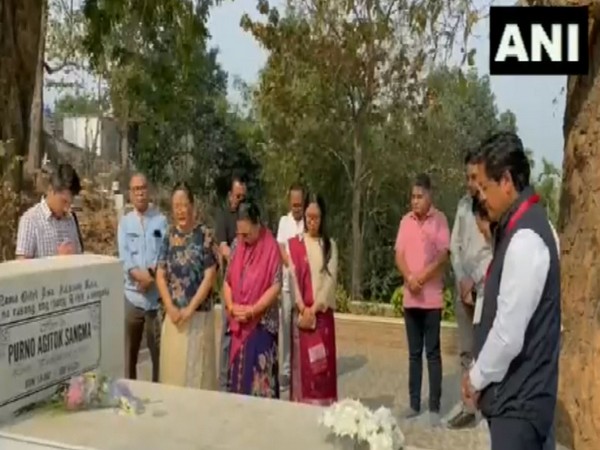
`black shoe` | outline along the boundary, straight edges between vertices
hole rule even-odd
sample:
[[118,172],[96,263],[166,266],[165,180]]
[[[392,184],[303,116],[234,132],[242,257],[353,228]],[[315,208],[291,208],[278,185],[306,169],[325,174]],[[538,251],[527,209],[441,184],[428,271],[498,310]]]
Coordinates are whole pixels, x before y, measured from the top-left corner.
[[449,420],[447,422],[447,428],[452,429],[460,429],[474,426],[476,421],[476,414],[472,413],[462,410]]

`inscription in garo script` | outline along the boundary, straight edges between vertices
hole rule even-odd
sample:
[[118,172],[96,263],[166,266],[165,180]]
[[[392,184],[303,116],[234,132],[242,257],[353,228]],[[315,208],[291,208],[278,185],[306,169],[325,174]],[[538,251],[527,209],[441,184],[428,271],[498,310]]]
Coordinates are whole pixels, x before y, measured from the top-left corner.
[[0,288],[0,325],[63,310],[74,307],[100,301],[109,295],[109,288],[99,285],[98,281],[91,279],[86,279],[80,282],[67,284],[57,283],[53,285],[47,284],[39,287],[8,291]]
[[86,279],[78,283],[52,285],[48,283],[36,288],[30,288],[12,292],[0,287],[0,381],[0,407],[56,384],[78,373],[96,368],[100,364],[101,342],[101,301],[110,294],[109,289],[92,279]]

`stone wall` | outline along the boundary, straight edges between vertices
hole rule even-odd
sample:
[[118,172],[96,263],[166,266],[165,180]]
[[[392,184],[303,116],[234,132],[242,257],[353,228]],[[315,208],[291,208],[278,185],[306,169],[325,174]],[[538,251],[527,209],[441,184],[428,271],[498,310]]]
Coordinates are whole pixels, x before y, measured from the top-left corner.
[[[338,343],[344,343],[351,346],[370,346],[382,348],[396,348],[400,351],[407,351],[408,348],[406,338],[404,319],[336,313],[336,339]],[[457,343],[458,345],[456,324],[442,322],[441,341],[442,353],[450,355],[458,354]],[[220,308],[216,316],[217,336],[220,336],[221,318]]]

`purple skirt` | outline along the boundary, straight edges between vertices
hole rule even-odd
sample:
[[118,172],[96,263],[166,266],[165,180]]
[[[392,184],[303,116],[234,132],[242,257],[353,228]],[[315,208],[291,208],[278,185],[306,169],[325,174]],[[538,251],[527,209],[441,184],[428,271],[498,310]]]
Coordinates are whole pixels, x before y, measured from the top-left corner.
[[280,398],[278,374],[278,336],[266,330],[260,323],[246,340],[233,360],[229,372],[229,380],[230,392],[240,394],[268,398]]

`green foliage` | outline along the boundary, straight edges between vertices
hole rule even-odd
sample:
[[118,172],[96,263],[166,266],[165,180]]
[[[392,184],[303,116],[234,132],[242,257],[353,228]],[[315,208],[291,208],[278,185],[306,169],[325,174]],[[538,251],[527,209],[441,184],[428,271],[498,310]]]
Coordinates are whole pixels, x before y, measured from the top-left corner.
[[[156,183],[169,186],[175,181],[187,181],[206,202],[214,204],[227,188],[232,172],[243,172],[256,181],[259,164],[249,155],[243,120],[230,112],[226,99],[227,76],[218,63],[216,50],[207,48],[208,31],[206,24],[211,3],[188,0],[85,0],[83,8],[85,26],[82,32],[81,46],[89,59],[91,68],[104,76],[108,85],[112,109],[120,125],[121,133],[128,132],[129,155],[136,168],[145,172]],[[255,195],[259,195],[259,183],[255,182],[251,189]]]
[[[363,154],[364,176],[368,181],[362,195],[361,232],[362,243],[365,247],[361,293],[364,298],[390,298],[400,281],[393,259],[393,246],[399,221],[408,208],[409,189],[412,178],[419,172],[430,172],[436,185],[436,203],[446,214],[451,225],[458,199],[464,190],[463,154],[465,150],[477,145],[493,131],[511,124],[514,114],[506,112],[499,116],[487,76],[479,78],[474,70],[464,74],[457,69],[441,68],[432,72],[426,80],[428,104],[415,115],[400,106],[389,109],[389,118],[383,123],[372,123],[368,137],[369,153]],[[349,231],[352,215],[353,164],[351,113],[343,107],[344,98],[337,98],[310,70],[299,74],[289,60],[272,54],[263,72],[254,99],[255,116],[262,131],[262,144],[253,147],[262,166],[261,177],[264,183],[268,209],[274,217],[286,210],[285,193],[290,183],[300,178],[312,189],[323,192],[330,207],[329,226],[331,234],[338,239],[342,257],[340,280],[349,292],[353,242]],[[301,28],[289,18],[284,26]]]
[[[263,144],[256,149],[263,168],[262,174],[272,211],[282,211],[286,186],[300,178],[312,189],[322,192],[335,209],[330,226],[337,232],[345,265],[344,280],[349,285],[353,298],[383,294],[395,285],[395,271],[390,271],[373,282],[371,272],[389,264],[393,231],[404,208],[398,199],[405,198],[407,181],[417,170],[430,170],[432,160],[440,168],[450,157],[438,162],[435,158],[411,162],[421,149],[415,148],[415,129],[427,136],[429,131],[420,129],[425,113],[422,101],[429,67],[459,40],[467,37],[478,16],[470,2],[461,1],[452,3],[414,0],[346,0],[339,2],[299,1],[291,0],[286,3],[285,18],[265,1],[259,2],[258,9],[265,21],[254,21],[244,15],[242,25],[271,53],[255,94],[254,110],[265,136]],[[377,236],[387,236],[375,249],[364,245],[377,240]]]
[[90,96],[82,95],[75,95],[68,93],[59,98],[55,104],[54,113],[59,117],[98,114],[102,109],[100,102],[97,99]]
[[[471,1],[441,2],[437,0],[345,0],[334,2],[287,0],[284,15],[263,0],[257,3],[263,22],[244,16],[241,24],[270,54],[255,89],[246,89],[247,111],[232,111],[226,99],[227,74],[219,67],[216,50],[207,48],[207,20],[212,1],[172,0],[85,0],[83,9],[65,15],[53,34],[56,58],[67,61],[77,54],[89,62],[89,70],[106,80],[108,100],[63,96],[58,107],[63,112],[110,108],[124,130],[132,129],[129,152],[132,162],[158,183],[166,186],[177,180],[188,181],[205,202],[213,205],[228,192],[231,175],[237,172],[250,178],[250,195],[263,202],[268,222],[273,224],[286,208],[286,191],[291,182],[302,181],[312,190],[322,192],[329,206],[328,225],[330,233],[338,242],[341,260],[336,309],[349,312],[351,298],[390,299],[398,314],[402,307],[401,280],[393,261],[395,235],[401,216],[407,212],[411,179],[419,172],[429,172],[435,184],[435,202],[452,223],[458,198],[464,191],[463,154],[496,130],[517,130],[516,118],[511,111],[498,112],[488,77],[479,77],[476,71],[445,67],[444,57],[457,41],[463,46],[465,62],[472,63],[474,52],[465,42],[479,16]],[[553,221],[558,209],[559,172],[546,165],[536,184]],[[444,320],[453,320],[452,290],[444,290]]]
[[[445,288],[443,294],[443,303],[442,320],[447,321],[454,322],[456,319],[455,313],[454,292],[453,288]],[[390,303],[393,305],[394,313],[397,317],[403,317],[404,313],[403,304],[403,287],[398,287],[393,294]]]
[[350,311],[350,307],[351,299],[348,293],[341,284],[338,284],[336,292],[336,311],[342,313],[347,313]]

